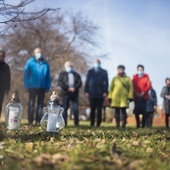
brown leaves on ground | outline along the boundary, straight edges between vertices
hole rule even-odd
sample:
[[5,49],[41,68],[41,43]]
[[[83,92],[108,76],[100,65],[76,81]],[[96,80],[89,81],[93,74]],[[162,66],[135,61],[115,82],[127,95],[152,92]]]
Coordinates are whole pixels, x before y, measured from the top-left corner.
[[40,166],[49,165],[53,165],[57,164],[56,165],[61,163],[67,160],[68,160],[69,157],[67,157],[69,156],[64,154],[58,153],[53,155],[49,154],[42,154],[38,156],[33,160],[36,165],[37,166],[42,167]]

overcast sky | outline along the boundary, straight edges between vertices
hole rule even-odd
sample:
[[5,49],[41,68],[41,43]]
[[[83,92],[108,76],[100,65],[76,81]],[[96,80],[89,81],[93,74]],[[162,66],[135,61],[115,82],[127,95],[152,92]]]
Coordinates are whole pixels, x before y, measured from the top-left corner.
[[[95,23],[100,27],[100,34],[102,35],[101,48],[95,53],[109,53],[109,59],[106,60],[102,59],[102,67],[108,71],[110,82],[112,77],[116,75],[116,69],[117,65],[122,64],[126,65],[126,71],[129,76],[132,77],[132,75],[136,73],[136,66],[139,64],[144,64],[146,71],[149,75],[154,87],[157,91],[157,95],[160,96],[160,92],[162,87],[165,83],[164,82],[165,78],[169,76],[170,78],[170,44],[170,0],[37,0],[28,7],[32,10],[36,9],[40,9],[44,7],[48,7],[55,8],[60,7],[63,11],[67,10],[71,10],[76,12],[80,11],[86,15]],[[161,103],[161,99],[159,99],[159,103]],[[7,0],[12,2],[12,0]]]

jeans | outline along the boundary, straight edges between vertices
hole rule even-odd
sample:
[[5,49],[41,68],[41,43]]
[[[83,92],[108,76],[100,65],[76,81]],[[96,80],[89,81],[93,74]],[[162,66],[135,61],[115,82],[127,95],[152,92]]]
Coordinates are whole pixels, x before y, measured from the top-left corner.
[[2,107],[5,94],[5,90],[0,90],[0,116],[1,118]]
[[29,98],[28,113],[28,120],[29,124],[32,124],[34,120],[34,107],[36,98],[37,96],[37,104],[36,117],[35,119],[36,123],[40,123],[40,122],[42,115],[43,103],[45,94],[45,90],[41,89],[30,89],[29,92]]
[[103,100],[104,99],[90,99],[90,103],[91,111],[90,116],[91,126],[94,126],[95,122],[96,110],[97,108],[97,126],[99,127],[101,124],[102,114]]
[[74,122],[75,126],[78,126],[79,124],[79,117],[78,102],[78,96],[70,96],[72,97],[68,96],[63,96],[62,99],[63,106],[64,110],[63,115],[65,122],[66,127],[67,125],[67,121],[68,113],[67,113],[69,106],[70,101],[72,102],[72,106],[74,115]]
[[126,108],[115,108],[115,113],[116,125],[118,129],[120,126],[120,111],[122,114],[122,127],[125,128],[127,120],[127,117]]

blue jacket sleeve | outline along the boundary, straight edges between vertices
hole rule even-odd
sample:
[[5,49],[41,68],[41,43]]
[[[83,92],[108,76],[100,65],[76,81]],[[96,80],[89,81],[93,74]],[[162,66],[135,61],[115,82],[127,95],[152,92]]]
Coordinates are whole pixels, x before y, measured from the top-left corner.
[[47,64],[47,68],[46,81],[46,89],[45,90],[49,91],[51,86],[51,81],[50,70],[48,62]]
[[28,60],[27,62],[24,69],[24,85],[26,89],[29,89],[30,87],[30,82],[29,84],[30,76],[30,63]]

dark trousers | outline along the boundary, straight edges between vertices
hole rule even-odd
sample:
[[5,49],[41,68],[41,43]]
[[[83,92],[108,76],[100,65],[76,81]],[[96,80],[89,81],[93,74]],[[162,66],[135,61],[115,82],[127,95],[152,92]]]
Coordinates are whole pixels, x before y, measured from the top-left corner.
[[147,112],[146,126],[149,128],[151,128],[153,123],[153,116],[154,112]]
[[78,96],[63,96],[62,101],[64,110],[63,115],[65,121],[66,127],[67,125],[67,120],[68,114],[67,112],[69,107],[70,101],[72,102],[72,106],[74,115],[74,122],[75,126],[78,126],[79,122],[79,117],[78,102]]
[[120,126],[120,113],[122,113],[122,127],[125,127],[126,126],[126,122],[127,118],[126,108],[115,108],[115,113],[116,125],[118,129]]
[[1,118],[2,107],[5,94],[5,90],[0,90],[0,116]]
[[169,126],[169,120],[170,114],[165,114],[165,124],[168,129]]
[[29,92],[29,98],[28,113],[28,121],[31,125],[33,123],[34,119],[34,109],[36,98],[37,96],[37,104],[36,117],[35,119],[36,123],[39,123],[41,119],[42,115],[43,103],[45,94],[45,90],[41,89],[30,89]]
[[142,127],[143,129],[146,125],[146,117],[147,119],[146,113],[147,115],[146,110],[147,104],[147,100],[140,99],[142,100],[136,100],[135,103],[134,114],[135,112],[136,124],[137,128],[140,128],[141,124],[140,119],[140,114],[142,114]]
[[95,122],[96,110],[97,108],[97,126],[99,127],[101,124],[102,114],[103,100],[104,99],[90,99],[90,103],[91,111],[90,116],[91,126],[94,126]]
[[[137,126],[136,124],[137,128],[140,128],[141,124],[140,119],[140,114],[135,114],[136,120],[136,122]],[[143,129],[146,125],[146,113],[143,113],[142,116],[142,127]]]

